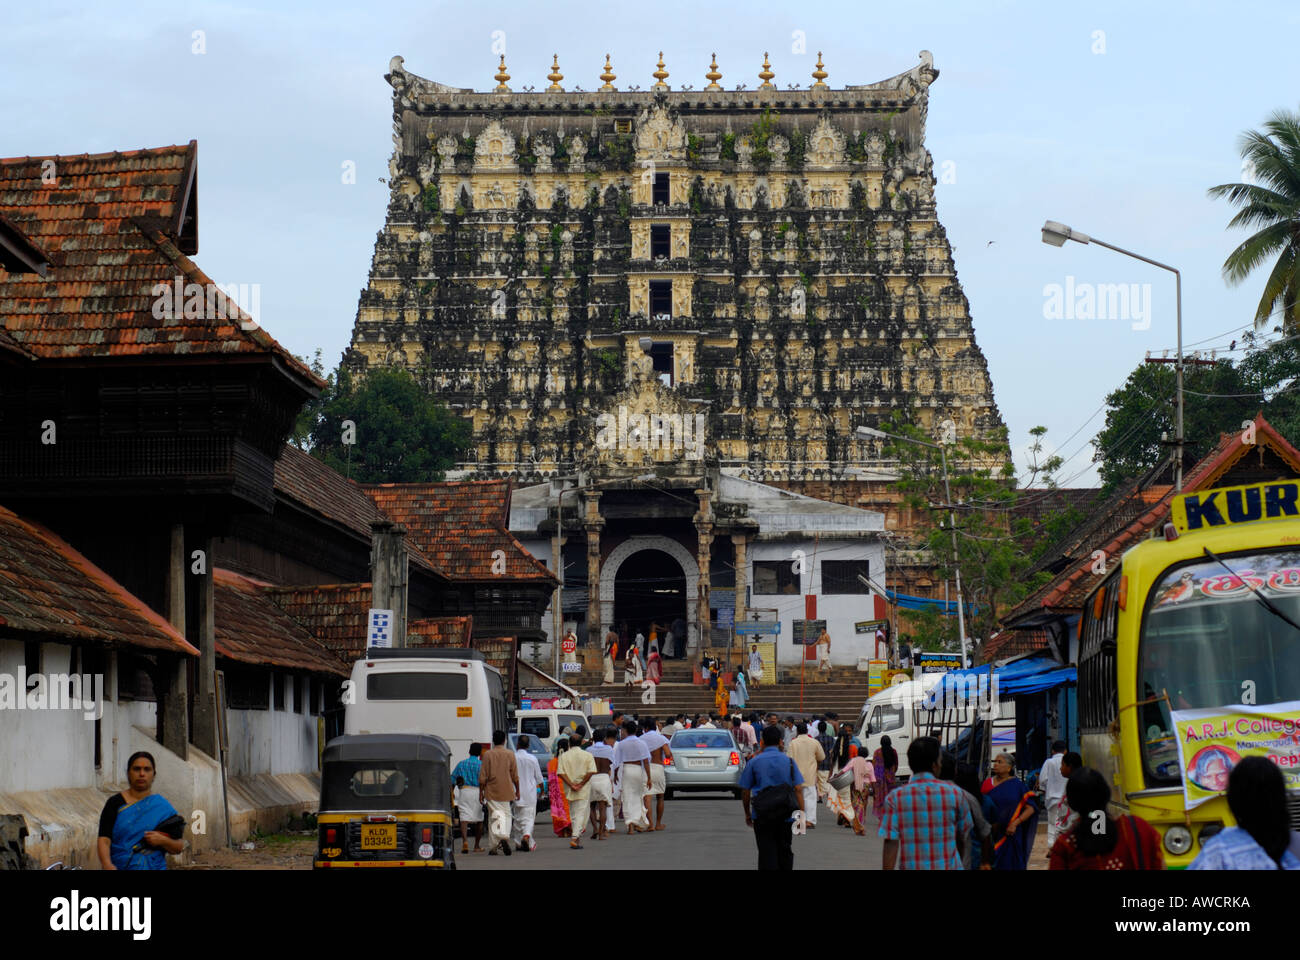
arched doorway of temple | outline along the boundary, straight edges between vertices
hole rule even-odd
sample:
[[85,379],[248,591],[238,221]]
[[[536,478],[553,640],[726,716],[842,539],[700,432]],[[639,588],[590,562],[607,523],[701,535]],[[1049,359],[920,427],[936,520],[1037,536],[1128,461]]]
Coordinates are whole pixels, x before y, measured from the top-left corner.
[[[643,549],[626,558],[618,568],[614,586],[614,625],[616,630],[626,623],[631,637],[639,632],[649,637],[651,624],[658,624],[661,654],[670,655],[672,651],[664,650],[662,643],[664,633],[676,622],[684,623],[687,619],[687,582],[682,566],[674,557],[658,549]],[[681,649],[685,648],[684,638]]]

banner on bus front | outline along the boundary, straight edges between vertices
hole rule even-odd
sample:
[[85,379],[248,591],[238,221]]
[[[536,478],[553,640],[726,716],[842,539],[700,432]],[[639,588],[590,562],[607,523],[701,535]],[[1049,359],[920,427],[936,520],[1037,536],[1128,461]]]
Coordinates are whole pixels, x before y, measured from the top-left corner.
[[1239,705],[1171,711],[1182,774],[1186,808],[1190,809],[1225,793],[1232,768],[1246,756],[1265,756],[1278,766],[1289,790],[1300,790],[1300,701],[1262,705]]

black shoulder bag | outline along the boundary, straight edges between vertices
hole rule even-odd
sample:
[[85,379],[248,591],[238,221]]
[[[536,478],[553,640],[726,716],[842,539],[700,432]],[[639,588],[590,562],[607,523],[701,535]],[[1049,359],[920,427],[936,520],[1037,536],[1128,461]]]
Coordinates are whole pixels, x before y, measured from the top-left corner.
[[752,797],[752,806],[754,820],[786,820],[800,807],[795,793],[794,774],[795,769],[792,758],[790,762],[790,780],[786,783],[767,787]]

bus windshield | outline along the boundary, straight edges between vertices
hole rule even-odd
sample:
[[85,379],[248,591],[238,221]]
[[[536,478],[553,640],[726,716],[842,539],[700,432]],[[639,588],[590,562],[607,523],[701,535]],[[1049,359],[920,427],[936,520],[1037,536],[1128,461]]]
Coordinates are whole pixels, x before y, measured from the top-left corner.
[[1141,635],[1137,699],[1143,701],[1166,694],[1168,698],[1141,705],[1141,734],[1147,778],[1154,785],[1179,784],[1181,777],[1170,711],[1244,704],[1269,704],[1300,700],[1300,630],[1272,611],[1250,590],[1252,585],[1280,612],[1300,624],[1300,549],[1224,555],[1221,562],[1207,557],[1168,569],[1149,594]]

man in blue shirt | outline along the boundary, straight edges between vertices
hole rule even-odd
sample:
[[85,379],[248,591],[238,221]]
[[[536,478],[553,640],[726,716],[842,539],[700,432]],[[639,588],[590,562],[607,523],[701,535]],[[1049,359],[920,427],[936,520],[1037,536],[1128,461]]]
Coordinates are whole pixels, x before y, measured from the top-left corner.
[[481,743],[471,743],[469,750],[469,757],[460,761],[452,771],[453,784],[456,788],[458,811],[462,844],[462,853],[468,854],[469,850],[466,833],[468,825],[472,825],[474,837],[474,851],[479,853],[482,826],[484,815],[480,795],[479,777],[481,770]]
[[[741,775],[740,782],[746,825],[754,829],[759,858],[758,870],[793,870],[792,835],[791,826],[793,816],[754,819],[751,813],[751,796],[768,789],[793,784],[796,788],[802,785],[803,779],[793,761],[782,752],[783,730],[777,725],[767,725],[762,730],[762,750],[747,763]],[[803,809],[803,793],[797,788],[794,792],[799,811]]]

